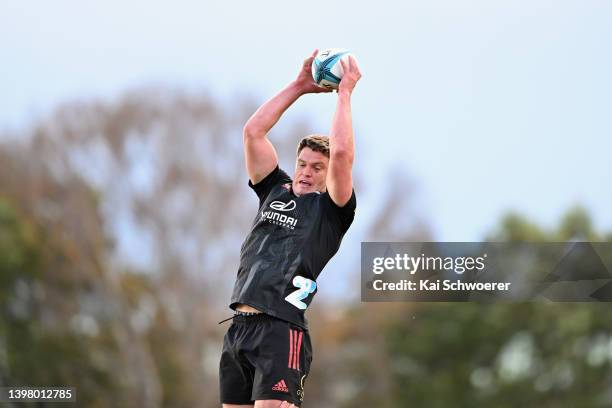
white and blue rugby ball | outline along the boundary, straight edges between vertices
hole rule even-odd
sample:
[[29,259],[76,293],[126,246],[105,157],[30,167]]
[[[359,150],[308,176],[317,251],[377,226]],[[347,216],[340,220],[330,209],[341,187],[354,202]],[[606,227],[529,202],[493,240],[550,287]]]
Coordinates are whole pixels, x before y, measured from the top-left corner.
[[312,75],[315,82],[318,86],[324,87],[330,89],[337,89],[343,75],[343,69],[340,60],[348,61],[349,56],[353,56],[348,50],[337,48],[332,48],[319,51],[315,57],[312,64]]

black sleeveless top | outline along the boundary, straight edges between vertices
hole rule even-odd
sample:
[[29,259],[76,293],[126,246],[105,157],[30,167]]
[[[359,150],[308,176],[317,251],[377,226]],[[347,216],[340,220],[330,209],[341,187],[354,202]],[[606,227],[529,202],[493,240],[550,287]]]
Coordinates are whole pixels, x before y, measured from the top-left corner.
[[239,303],[249,305],[265,313],[293,323],[307,330],[307,322],[304,315],[306,309],[311,302],[317,290],[316,280],[323,268],[338,250],[342,239],[354,219],[356,200],[354,191],[344,207],[338,207],[332,200],[328,193],[315,192],[299,196],[293,195],[291,187],[291,178],[277,166],[268,176],[254,186],[249,180],[249,185],[259,196],[259,211],[241,248],[240,263],[233,291],[230,308],[235,309]]

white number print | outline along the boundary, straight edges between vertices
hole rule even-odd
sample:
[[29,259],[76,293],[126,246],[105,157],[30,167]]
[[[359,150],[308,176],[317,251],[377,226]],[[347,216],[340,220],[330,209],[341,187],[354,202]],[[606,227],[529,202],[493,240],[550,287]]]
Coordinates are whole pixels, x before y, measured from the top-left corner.
[[308,305],[301,301],[304,299],[311,293],[315,291],[316,287],[316,282],[301,276],[295,276],[292,281],[293,285],[299,289],[286,296],[285,300],[287,301],[299,309],[304,310],[306,309]]

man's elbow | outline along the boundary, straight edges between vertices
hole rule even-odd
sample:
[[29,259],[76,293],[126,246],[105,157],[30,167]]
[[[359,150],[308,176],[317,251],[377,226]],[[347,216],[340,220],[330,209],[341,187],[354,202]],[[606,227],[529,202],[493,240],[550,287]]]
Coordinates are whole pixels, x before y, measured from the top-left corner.
[[264,137],[266,133],[261,127],[254,123],[248,122],[247,123],[243,128],[243,138],[245,141],[249,139],[252,139]]

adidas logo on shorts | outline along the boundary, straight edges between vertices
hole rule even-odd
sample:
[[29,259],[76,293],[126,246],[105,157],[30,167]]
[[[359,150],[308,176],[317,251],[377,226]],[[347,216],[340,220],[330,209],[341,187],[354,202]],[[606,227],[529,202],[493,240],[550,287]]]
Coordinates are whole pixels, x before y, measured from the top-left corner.
[[272,387],[272,390],[275,391],[289,392],[288,388],[283,378],[279,382]]

